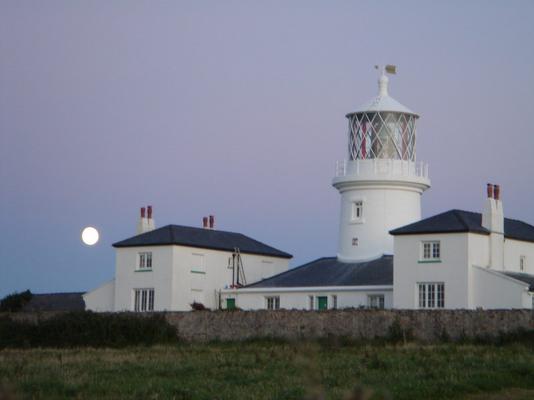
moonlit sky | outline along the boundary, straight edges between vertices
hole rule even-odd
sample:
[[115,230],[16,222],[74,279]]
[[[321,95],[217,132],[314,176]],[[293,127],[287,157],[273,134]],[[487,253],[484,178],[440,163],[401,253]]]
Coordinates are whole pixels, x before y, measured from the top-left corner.
[[[421,115],[418,125],[418,159],[429,162],[432,188],[422,196],[423,217],[453,208],[481,211],[487,182],[501,183],[506,216],[534,223],[534,21],[533,1],[363,1],[239,1],[1,1],[0,6],[0,295],[29,288],[34,292],[83,291],[94,288],[114,276],[114,251],[110,244],[134,235],[140,206],[153,204],[157,227],[172,223],[199,226],[204,215],[215,214],[217,228],[243,233],[294,255],[291,266],[336,253],[339,206],[339,195],[331,185],[336,160],[346,158],[346,114],[377,93],[375,64],[397,63],[398,75],[390,78],[390,95]],[[94,225],[102,235],[96,246],[86,246],[79,240],[82,228]]]

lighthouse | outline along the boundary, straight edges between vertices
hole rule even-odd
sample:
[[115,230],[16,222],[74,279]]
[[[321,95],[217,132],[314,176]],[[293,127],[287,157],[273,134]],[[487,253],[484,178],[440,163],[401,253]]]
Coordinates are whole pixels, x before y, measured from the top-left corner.
[[346,160],[337,163],[336,174],[332,183],[341,196],[338,248],[338,261],[349,262],[371,260],[386,254],[393,254],[393,237],[389,234],[390,230],[418,221],[421,217],[421,194],[430,187],[427,164],[416,160],[416,123],[419,116],[390,96],[388,90],[389,79],[387,74],[396,73],[396,67],[389,65],[380,70],[378,82],[378,95],[353,112],[346,115],[348,122],[348,156]]

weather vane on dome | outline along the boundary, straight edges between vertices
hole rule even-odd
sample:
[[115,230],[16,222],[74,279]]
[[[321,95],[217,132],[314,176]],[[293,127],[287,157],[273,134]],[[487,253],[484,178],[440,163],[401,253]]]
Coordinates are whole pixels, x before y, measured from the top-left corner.
[[375,65],[374,68],[377,70],[379,70],[382,76],[386,74],[384,73],[392,74],[396,74],[396,69],[397,69],[396,65],[387,64],[385,67],[380,67],[379,65]]

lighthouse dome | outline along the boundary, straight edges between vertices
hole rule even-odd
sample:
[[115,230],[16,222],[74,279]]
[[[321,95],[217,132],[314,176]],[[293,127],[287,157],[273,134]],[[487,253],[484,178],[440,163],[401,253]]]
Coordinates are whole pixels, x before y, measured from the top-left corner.
[[379,92],[377,96],[363,104],[363,105],[357,108],[357,110],[351,113],[347,114],[347,117],[354,114],[369,112],[396,112],[400,113],[411,114],[418,118],[417,114],[391,97],[388,92],[388,86],[389,80],[386,75],[382,75],[378,80]]

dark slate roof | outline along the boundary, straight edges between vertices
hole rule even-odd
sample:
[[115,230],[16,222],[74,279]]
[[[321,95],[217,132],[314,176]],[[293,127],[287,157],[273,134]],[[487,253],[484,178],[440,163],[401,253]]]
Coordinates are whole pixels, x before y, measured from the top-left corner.
[[529,284],[529,289],[530,291],[534,291],[534,275],[526,274],[527,273],[513,272],[503,272],[505,275],[523,282]]
[[237,246],[241,253],[255,254],[262,255],[285,258],[292,258],[292,255],[272,247],[239,233],[229,232],[211,229],[200,228],[174,225],[168,225],[161,228],[135,236],[113,244],[115,248],[128,247],[170,245],[180,245],[201,248],[220,250],[233,251]]
[[294,268],[282,273],[247,286],[245,288],[304,287],[349,286],[393,285],[393,256],[384,254],[381,258],[366,262],[344,263],[339,261],[334,257],[321,258],[296,268]]
[[23,311],[81,311],[85,310],[85,303],[82,297],[83,292],[77,292],[73,293],[61,293],[39,294],[33,294],[31,300],[23,307]]
[[[481,225],[482,219],[482,214],[460,210],[454,210],[450,210],[408,225],[389,231],[393,235],[421,234],[426,233],[442,233],[471,232],[485,234],[490,232]],[[506,218],[504,220],[504,236],[507,238],[525,241],[534,242],[534,226],[524,222],[517,220]]]

